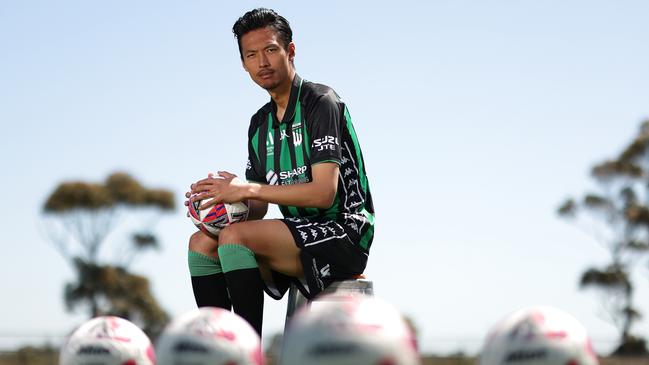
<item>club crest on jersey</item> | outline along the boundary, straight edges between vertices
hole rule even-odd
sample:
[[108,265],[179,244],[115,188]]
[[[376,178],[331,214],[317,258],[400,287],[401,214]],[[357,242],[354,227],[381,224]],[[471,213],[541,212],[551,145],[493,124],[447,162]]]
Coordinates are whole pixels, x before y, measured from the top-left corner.
[[292,129],[293,145],[295,146],[299,146],[301,145],[303,141],[302,132],[302,123],[298,121],[298,122],[293,123],[291,127]]
[[302,135],[300,129],[294,129],[292,133],[293,141],[293,145],[295,146],[299,146],[301,145],[303,140]]

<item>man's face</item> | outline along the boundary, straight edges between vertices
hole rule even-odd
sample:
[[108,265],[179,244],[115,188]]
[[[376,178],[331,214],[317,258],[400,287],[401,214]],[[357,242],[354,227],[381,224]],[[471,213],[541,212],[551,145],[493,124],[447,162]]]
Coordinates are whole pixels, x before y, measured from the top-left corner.
[[269,27],[252,30],[241,37],[241,49],[243,57],[243,67],[250,75],[254,82],[270,92],[286,82],[291,83],[290,79],[292,68],[291,62],[295,54],[295,45],[291,42],[288,46],[288,50],[285,50],[275,31]]

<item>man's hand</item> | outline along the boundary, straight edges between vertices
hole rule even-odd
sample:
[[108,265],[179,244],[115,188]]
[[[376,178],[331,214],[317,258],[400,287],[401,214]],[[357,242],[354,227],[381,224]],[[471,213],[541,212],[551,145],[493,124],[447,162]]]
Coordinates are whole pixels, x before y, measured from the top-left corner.
[[185,205],[197,200],[212,199],[204,203],[198,208],[201,210],[210,207],[220,202],[227,203],[233,203],[242,201],[247,199],[250,184],[240,179],[235,175],[225,171],[219,171],[217,177],[210,173],[207,178],[199,181],[191,185],[191,191],[186,193],[186,197],[190,200]]

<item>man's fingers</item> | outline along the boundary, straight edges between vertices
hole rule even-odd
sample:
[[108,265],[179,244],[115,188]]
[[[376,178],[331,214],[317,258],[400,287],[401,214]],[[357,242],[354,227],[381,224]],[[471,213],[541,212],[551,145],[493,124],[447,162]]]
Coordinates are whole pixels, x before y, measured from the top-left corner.
[[209,208],[213,206],[217,203],[217,199],[215,198],[213,199],[209,199],[211,200],[204,202],[200,207],[199,205],[199,210],[201,210]]
[[207,179],[195,183],[191,192],[193,194],[210,190],[217,184],[216,179]]
[[218,174],[220,177],[228,179],[237,177],[237,176],[226,171],[219,171]]

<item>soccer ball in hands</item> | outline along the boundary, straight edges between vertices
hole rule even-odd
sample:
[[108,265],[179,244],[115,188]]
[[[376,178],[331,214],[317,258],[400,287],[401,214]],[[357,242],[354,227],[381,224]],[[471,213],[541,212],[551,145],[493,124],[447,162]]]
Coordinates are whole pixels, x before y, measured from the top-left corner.
[[153,347],[147,335],[133,323],[125,319],[112,316],[104,316],[94,318],[84,323],[74,331],[64,344],[60,352],[59,365],[85,365],[89,364],[108,365],[155,365],[155,355]]
[[522,309],[511,314],[494,326],[487,338],[480,355],[479,365],[502,365],[518,363],[528,365],[565,365],[569,364],[588,365],[599,364],[585,329],[574,317],[556,308],[543,306]]
[[221,229],[235,223],[247,220],[248,216],[249,208],[248,202],[226,203],[218,203],[206,209],[199,210],[199,207],[205,202],[210,200],[197,200],[189,203],[189,217],[197,228],[210,236],[217,237]]
[[366,365],[419,365],[420,361],[414,335],[399,312],[391,305],[379,299],[362,295],[351,295],[343,296],[334,294],[322,297],[299,310],[289,324],[285,338],[280,363],[284,365],[336,365],[343,364]]
[[202,307],[191,311],[180,316],[167,326],[156,344],[158,365],[192,364],[197,365],[259,365],[263,364],[260,338],[252,327],[243,319],[234,313],[221,308]]

